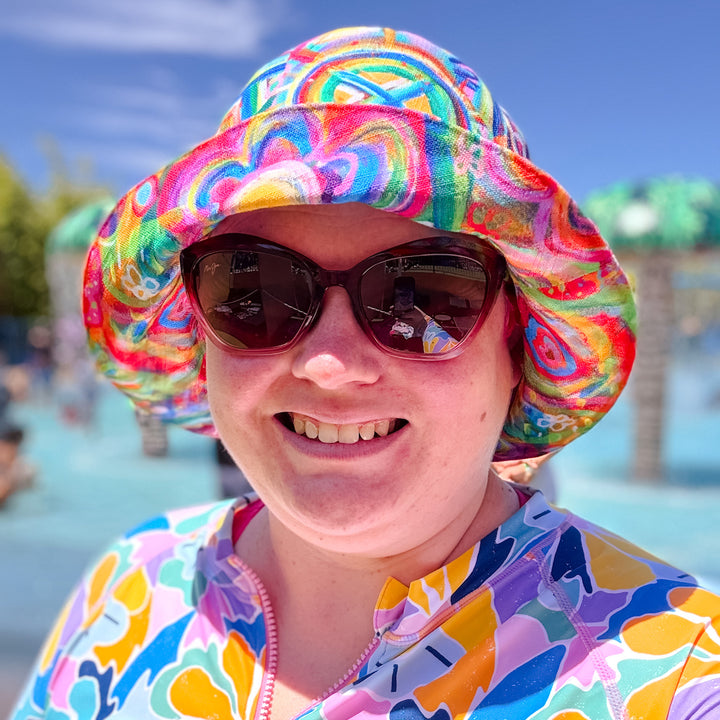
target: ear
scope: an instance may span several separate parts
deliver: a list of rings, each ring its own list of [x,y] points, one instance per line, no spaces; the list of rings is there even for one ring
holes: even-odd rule
[[[513,368],[513,377],[515,386],[519,383],[523,373],[524,355],[524,331],[518,306],[513,283],[508,281],[504,285],[503,294],[505,306],[504,338],[508,348]]]

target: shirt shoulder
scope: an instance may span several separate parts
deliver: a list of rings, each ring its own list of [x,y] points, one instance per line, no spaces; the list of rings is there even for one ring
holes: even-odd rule
[[[207,585],[198,569],[205,549],[223,544],[223,531],[229,536],[225,543],[231,547],[231,530],[234,514],[246,501],[219,502],[176,510],[148,519],[111,543],[86,572],[67,601],[42,649],[33,673],[19,702],[16,719],[44,717],[45,708],[53,705],[59,691],[73,687],[94,667],[105,667],[108,660],[118,674],[135,663],[143,645],[155,642],[168,646],[177,641],[193,615],[198,592]]]

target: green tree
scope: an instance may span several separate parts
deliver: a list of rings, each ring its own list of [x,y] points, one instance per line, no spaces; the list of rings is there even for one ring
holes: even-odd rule
[[[44,234],[45,228],[38,214],[31,194],[9,165],[0,158],[0,315],[18,316],[41,315],[47,311],[48,294],[44,276]]]
[[[7,162],[0,156],[0,316],[29,317],[40,317],[48,315],[49,295],[45,272],[45,245],[49,233],[69,212],[99,195],[107,195],[107,190],[97,187],[73,184],[55,165],[51,189],[40,197],[36,197]]]

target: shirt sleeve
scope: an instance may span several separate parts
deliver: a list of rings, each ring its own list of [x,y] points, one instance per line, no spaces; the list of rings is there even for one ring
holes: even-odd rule
[[[692,607],[683,607],[684,612],[707,613],[707,619],[696,638],[680,676],[667,718],[671,720],[696,720],[720,717],[720,614],[717,597],[704,591],[698,591],[693,599]]]
[[[45,718],[51,691],[53,675],[60,662],[82,639],[90,625],[102,612],[109,588],[123,572],[127,563],[127,540],[121,540],[114,544],[89,569],[73,591],[63,607],[37,658],[30,676],[9,720],[38,720]],[[52,719],[61,720],[56,712]]]
[[[122,629],[128,600],[134,606],[153,593],[149,574],[157,573],[163,562],[174,559],[175,555],[188,572],[179,577],[177,591],[190,593],[198,548],[223,522],[232,523],[235,506],[230,500],[206,505],[182,509],[151,518],[131,530],[111,545],[87,571],[64,606],[40,653],[30,677],[9,720],[69,720],[88,716],[76,713],[74,706],[82,707],[85,699],[82,679],[86,674],[83,669],[83,658],[92,657],[96,646],[107,646]],[[135,608],[135,614],[142,613],[141,609]]]

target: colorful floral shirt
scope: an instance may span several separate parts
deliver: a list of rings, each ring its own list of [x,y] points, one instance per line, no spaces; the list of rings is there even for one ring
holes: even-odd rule
[[[355,716],[392,719],[565,720],[720,718],[720,598],[697,586],[693,579],[610,533],[564,511],[552,508],[538,492],[515,515],[459,558],[408,586],[389,578],[381,594],[374,615],[375,634],[353,668],[338,668],[338,683],[300,715],[304,719],[338,720]],[[277,658],[275,626],[267,595],[257,575],[233,553],[232,527],[259,506],[245,500],[172,512],[138,527],[112,546],[89,572],[63,610],[16,711],[15,719],[77,720],[175,718],[261,718],[269,714]]]

